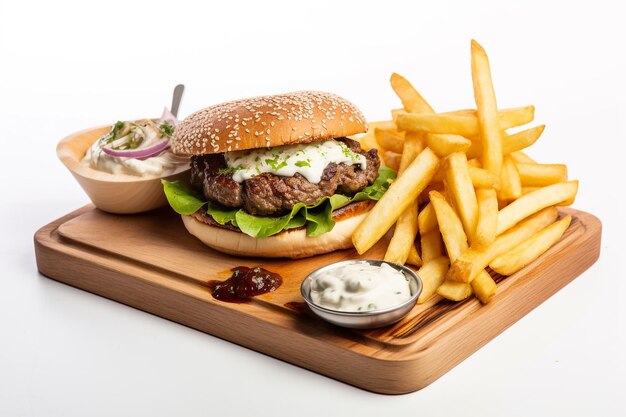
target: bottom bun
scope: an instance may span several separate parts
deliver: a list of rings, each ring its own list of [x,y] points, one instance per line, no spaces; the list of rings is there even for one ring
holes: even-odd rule
[[[308,257],[338,250],[352,248],[352,234],[368,213],[372,205],[366,204],[353,203],[345,208],[349,208],[348,213],[341,208],[342,213],[337,216],[333,212],[333,219],[337,222],[331,231],[316,237],[306,237],[306,227],[288,230],[266,238],[254,238],[241,232],[226,229],[204,223],[191,216],[182,216],[183,222],[187,230],[208,246],[218,251],[233,255],[240,256],[274,258],[290,258],[294,259]]]

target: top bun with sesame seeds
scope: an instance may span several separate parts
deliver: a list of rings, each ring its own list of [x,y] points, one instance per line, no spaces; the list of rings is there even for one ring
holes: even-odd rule
[[[291,93],[258,97],[228,102],[211,106],[191,114],[178,125],[171,141],[171,146],[174,153],[181,155],[217,154],[231,151],[271,147],[339,138],[365,132],[368,128],[363,114],[350,102],[336,95],[324,92],[310,91],[300,91]]]

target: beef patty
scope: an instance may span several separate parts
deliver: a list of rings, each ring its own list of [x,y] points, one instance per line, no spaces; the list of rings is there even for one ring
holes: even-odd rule
[[[366,156],[366,169],[362,170],[359,165],[350,165],[331,163],[324,169],[321,181],[316,184],[310,182],[298,173],[290,177],[280,176],[269,173],[264,173],[239,183],[234,181],[231,173],[220,173],[227,165],[223,154],[192,155],[191,164],[191,185],[202,193],[206,199],[231,208],[244,208],[249,214],[266,216],[281,214],[290,211],[295,204],[301,202],[308,205],[314,204],[325,196],[330,196],[336,193],[351,195],[372,184],[377,178],[380,161],[375,148],[367,152],[361,149],[360,144],[356,141],[345,138],[340,138],[352,151]]]

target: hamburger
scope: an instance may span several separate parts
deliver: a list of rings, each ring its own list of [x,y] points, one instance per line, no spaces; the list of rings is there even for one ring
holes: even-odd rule
[[[351,234],[387,188],[394,172],[382,167],[376,149],[364,151],[358,142],[347,137],[367,131],[366,119],[353,104],[338,96],[324,92],[303,91],[287,94],[264,96],[218,104],[193,113],[178,125],[171,139],[171,147],[175,154],[191,157],[190,184],[164,181],[164,191],[172,208],[181,215],[185,226],[190,233],[212,248],[225,253],[241,256],[300,258],[352,247]]]

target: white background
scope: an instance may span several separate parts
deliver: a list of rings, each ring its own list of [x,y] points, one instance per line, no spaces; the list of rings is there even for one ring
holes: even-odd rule
[[[626,93],[626,28],[620,2],[473,2],[351,3],[319,1],[304,4],[261,1],[237,5],[225,1],[211,6],[189,2],[75,1],[34,2],[2,0],[0,8],[0,138],[2,145],[0,223],[0,416],[212,415],[356,415],[607,416],[626,415],[625,400],[619,398],[626,384],[626,288],[623,263]],[[176,83],[185,83],[187,90],[181,110],[183,116],[204,106],[235,98],[305,89],[329,90],[351,99],[372,120],[388,118],[388,110],[399,105],[387,82],[393,70],[406,75],[438,111],[473,106],[469,51],[470,38],[478,39],[489,53],[500,107],[536,104],[536,123],[547,123],[545,134],[529,153],[542,162],[565,162],[581,183],[576,207],[599,216],[604,226],[601,258],[593,267],[523,319],[430,386],[418,392],[397,397],[372,394],[176,324],[44,278],[37,273],[31,237],[39,227],[89,202],[86,196],[54,155],[56,142],[73,131],[120,120],[159,115]]]

